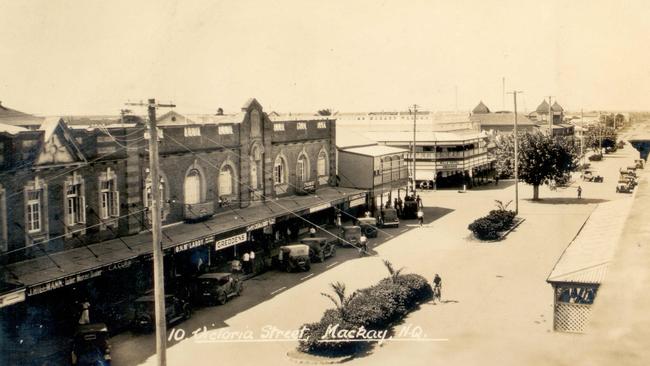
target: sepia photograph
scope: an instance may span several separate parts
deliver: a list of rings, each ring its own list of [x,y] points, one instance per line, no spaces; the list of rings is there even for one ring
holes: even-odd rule
[[[131,0],[0,0],[0,366],[249,366],[319,365],[644,366],[650,364],[650,227],[650,185],[646,165],[650,148],[650,7],[646,1],[384,0]]]

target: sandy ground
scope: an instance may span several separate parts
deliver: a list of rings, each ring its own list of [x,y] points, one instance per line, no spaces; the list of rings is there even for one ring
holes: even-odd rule
[[[576,175],[573,186],[552,191],[545,187],[540,188],[541,202],[531,202],[532,187],[520,183],[520,216],[527,220],[502,242],[485,244],[472,240],[466,227],[471,221],[493,209],[495,199],[506,201],[514,198],[514,184],[502,181],[498,187],[484,187],[463,193],[452,190],[421,192],[428,223],[422,228],[415,227],[415,222],[403,222],[399,229],[386,229],[393,237],[384,234],[375,249],[377,256],[358,258],[352,255],[313,276],[284,287],[282,279],[302,277],[307,275],[271,273],[247,282],[245,295],[226,305],[199,311],[192,319],[181,326],[188,333],[202,325],[232,332],[249,330],[258,340],[265,325],[284,330],[297,329],[304,323],[318,320],[323,311],[332,305],[321,293],[334,281],[344,282],[352,290],[371,285],[387,275],[381,259],[387,259],[410,272],[420,274],[430,279],[437,272],[443,277],[443,304],[428,303],[409,315],[398,329],[417,326],[429,340],[390,342],[375,347],[371,353],[350,362],[355,365],[436,365],[491,365],[550,364],[538,356],[541,349],[553,350],[556,344],[570,343],[580,336],[554,333],[552,329],[552,288],[545,281],[554,264],[598,203],[630,196],[614,193],[619,167],[630,164],[638,154],[630,146],[593,165],[597,173],[605,177],[605,183],[582,183]],[[169,346],[168,365],[203,365],[226,364],[251,365],[283,365],[292,363],[285,355],[298,343],[290,339],[273,341],[201,343],[195,338],[188,337]],[[154,364],[152,335],[137,336],[129,333],[115,338],[114,365]],[[583,200],[576,199],[577,184],[583,187]]]

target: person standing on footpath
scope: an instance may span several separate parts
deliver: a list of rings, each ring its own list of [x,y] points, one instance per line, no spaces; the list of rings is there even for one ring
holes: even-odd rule
[[[577,189],[577,195],[578,199],[582,199],[581,198],[582,189],[581,186],[578,186]]]
[[[249,271],[250,273],[254,273],[255,269],[255,253],[252,249],[249,255],[250,261],[250,266]]]
[[[250,254],[247,252],[246,251],[243,255],[243,269],[245,274],[249,273],[250,265]]]
[[[420,227],[422,227],[423,223],[423,212],[421,208],[419,208],[417,212],[417,217]]]

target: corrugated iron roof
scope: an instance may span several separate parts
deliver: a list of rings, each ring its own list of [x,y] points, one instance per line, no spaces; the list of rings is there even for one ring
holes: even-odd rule
[[[563,282],[587,284],[600,284],[606,275],[608,266],[614,255],[617,244],[632,204],[632,198],[626,198],[618,200],[602,203],[594,210],[576,237],[565,250],[548,277],[546,282]]]
[[[481,123],[481,125],[489,126],[492,125],[514,125],[514,113],[510,112],[503,112],[501,113],[493,113],[475,114],[470,117],[472,121],[476,121]],[[534,125],[536,124],[525,115],[517,112],[517,121],[518,125]]]
[[[405,149],[388,146],[382,145],[373,145],[375,146],[370,146],[349,148],[342,151],[374,157],[378,157],[387,155],[404,153],[409,152]]]
[[[473,130],[467,130],[467,132],[443,132],[421,131],[417,132],[417,139],[418,143],[439,142],[457,142],[470,140],[474,139],[485,138],[488,136],[483,132],[477,132]],[[389,131],[385,132],[368,132],[364,134],[366,137],[379,142],[404,142],[408,143],[413,141],[413,132],[409,131]]]
[[[14,135],[15,134],[20,133],[18,132],[28,131],[28,129],[22,127],[16,126],[0,123],[0,133],[6,133]]]

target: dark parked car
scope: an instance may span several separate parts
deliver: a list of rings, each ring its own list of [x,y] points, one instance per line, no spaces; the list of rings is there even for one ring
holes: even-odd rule
[[[399,227],[399,220],[396,209],[392,208],[387,208],[383,209],[383,216],[381,222],[381,226],[384,227]]]
[[[309,246],[309,251],[310,259],[313,261],[323,262],[325,258],[335,256],[336,250],[335,243],[330,241],[324,237],[316,237],[312,238],[303,238],[300,242]]]
[[[71,355],[71,364],[77,366],[110,366],[111,362],[109,338],[108,327],[103,323],[88,324],[79,325],[74,336]]]
[[[362,234],[360,226],[343,226],[341,230],[341,236],[340,234],[341,239],[339,240],[339,244],[343,246],[355,246],[359,244],[361,235]]]
[[[229,298],[240,295],[243,289],[243,285],[241,281],[231,273],[206,273],[194,278],[192,285],[192,297],[194,301],[205,304],[212,304],[216,303],[221,304],[225,304]]]
[[[401,213],[402,215],[401,219],[417,219],[418,205],[417,201],[416,201],[412,199],[408,199],[410,200],[405,200],[403,204],[403,208]]]
[[[304,244],[293,244],[279,247],[279,254],[277,258],[279,267],[287,272],[291,272],[295,270],[309,271],[311,262],[309,257],[310,247]]]
[[[137,330],[146,331],[155,329],[155,303],[154,296],[151,294],[149,295],[142,296],[135,300],[135,315],[134,326]],[[167,324],[171,324],[191,318],[191,308],[188,302],[173,295],[165,295],[166,315],[166,320]]]
[[[378,234],[377,229],[377,219],[372,217],[364,217],[358,219],[358,224],[361,229],[361,231],[366,237],[373,238],[377,237]]]

